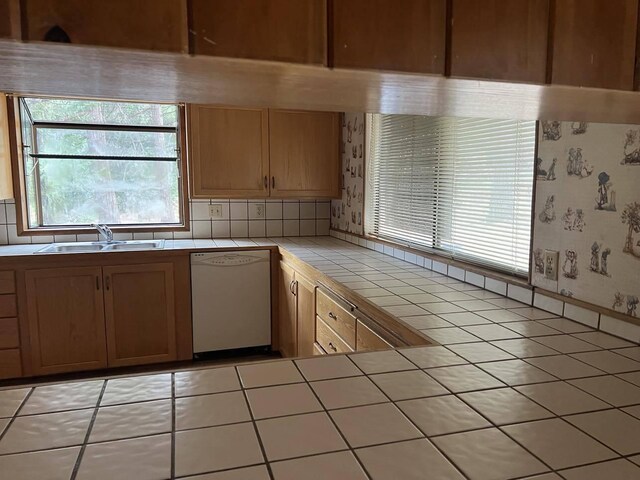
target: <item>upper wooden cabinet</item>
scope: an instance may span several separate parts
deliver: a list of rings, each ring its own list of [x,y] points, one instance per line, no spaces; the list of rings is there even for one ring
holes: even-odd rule
[[[339,112],[315,112],[285,111],[192,105],[189,109],[189,128],[190,134],[189,149],[191,188],[193,198],[336,198],[340,196],[339,181]]]
[[[326,64],[326,0],[191,0],[191,40],[195,54],[315,64]]]
[[[553,15],[553,53],[551,83],[590,87],[629,90],[633,89],[638,12],[638,0],[556,0]]]
[[[104,295],[105,301],[106,327],[109,366],[120,366],[171,361],[176,359],[176,349],[174,275],[172,263],[155,263],[138,265],[108,266],[103,268],[105,291]]]
[[[547,51],[548,45],[549,0],[484,0],[480,2],[476,0],[452,0],[451,36],[451,76],[470,77],[538,83],[544,83],[546,79]]]
[[[270,134],[270,167],[272,196],[283,198],[299,198],[336,197],[340,196],[339,173],[340,168],[339,153],[339,114],[334,112],[318,112],[269,110]]]
[[[12,178],[11,158],[9,120],[8,116],[7,101],[5,94],[0,91],[0,199],[9,199],[14,198]]]
[[[102,272],[100,267],[71,267],[30,270],[25,273],[27,310],[33,372],[37,375],[103,368],[107,366],[107,360],[102,286]]]
[[[332,31],[332,42],[331,47],[334,67],[376,69],[438,74],[444,74],[446,26],[446,0],[333,0],[332,16],[330,19]]]
[[[187,52],[187,44],[186,1],[176,0],[23,0],[23,23],[26,27],[23,32],[25,41],[67,41],[74,44],[79,44],[176,52]]]
[[[246,109],[193,105],[189,107],[190,131],[190,152],[192,197],[252,198],[269,196],[268,111],[263,109]]]
[[[2,0],[0,3],[0,38],[11,38],[20,39],[20,0]]]

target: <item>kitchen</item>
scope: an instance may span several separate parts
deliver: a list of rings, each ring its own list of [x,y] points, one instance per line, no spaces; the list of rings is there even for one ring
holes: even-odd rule
[[[48,478],[249,479],[337,478],[342,479],[516,479],[639,478],[640,468],[640,328],[637,309],[640,287],[639,109],[638,0],[401,0],[155,0],[119,1],[3,0],[0,7],[0,104],[0,426],[0,479]]]

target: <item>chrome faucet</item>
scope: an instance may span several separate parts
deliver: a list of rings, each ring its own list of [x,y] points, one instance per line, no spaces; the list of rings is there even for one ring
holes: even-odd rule
[[[113,241],[113,233],[111,229],[105,224],[91,224],[91,226],[97,230],[104,240],[108,243],[112,243]]]

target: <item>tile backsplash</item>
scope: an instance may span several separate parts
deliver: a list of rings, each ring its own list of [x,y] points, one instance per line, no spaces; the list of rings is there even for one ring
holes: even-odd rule
[[[120,240],[164,238],[169,239],[183,239],[236,238],[298,236],[315,236],[328,235],[330,227],[330,201],[302,200],[224,200],[215,199],[211,200],[193,200],[189,201],[190,215],[190,230],[181,232],[155,232],[128,234],[115,234],[115,238]],[[42,236],[17,236],[15,203],[11,199],[0,203],[0,244],[50,243],[54,242],[93,241],[98,239],[97,234]],[[210,219],[210,205],[221,205],[222,214],[220,218]]]

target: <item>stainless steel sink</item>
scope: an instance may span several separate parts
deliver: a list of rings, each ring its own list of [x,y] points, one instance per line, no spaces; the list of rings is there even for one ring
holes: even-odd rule
[[[131,241],[115,242],[110,244],[106,244],[104,251],[114,251],[137,250],[149,250],[164,249],[164,240],[135,240]]]
[[[72,253],[95,252],[122,251],[156,250],[164,248],[164,240],[131,240],[133,241],[99,242],[83,242],[55,243],[48,245],[34,253]]]

